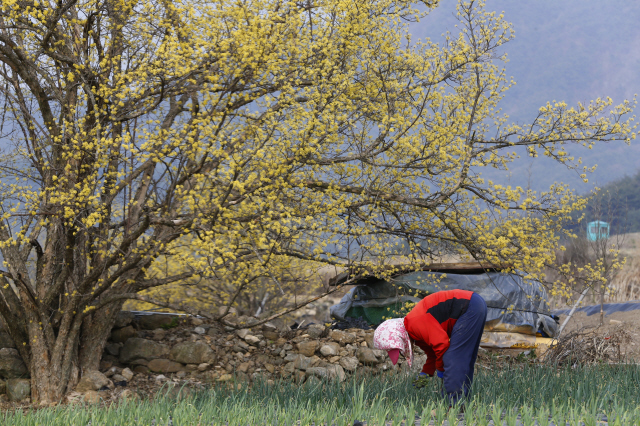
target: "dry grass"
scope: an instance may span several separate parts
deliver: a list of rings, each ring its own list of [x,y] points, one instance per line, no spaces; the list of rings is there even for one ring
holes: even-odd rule
[[[600,328],[582,329],[577,330],[561,338],[556,345],[551,347],[545,354],[545,361],[553,364],[562,365],[590,365],[604,363],[618,363],[625,362],[625,357],[623,347],[631,340],[631,336],[624,326],[620,326],[610,331],[606,332]]]
[[[640,233],[632,233],[624,235],[623,242],[621,249],[621,253],[627,260],[623,268],[611,282],[612,294],[607,297],[607,302],[620,302],[640,299]]]

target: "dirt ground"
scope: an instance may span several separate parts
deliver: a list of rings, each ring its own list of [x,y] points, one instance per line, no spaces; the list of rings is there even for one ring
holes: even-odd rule
[[[600,313],[588,316],[583,312],[576,312],[569,321],[562,335],[581,329],[585,330],[598,328],[598,333],[604,337],[609,333],[622,326],[630,335],[631,339],[629,343],[621,348],[627,358],[640,362],[640,309],[635,311],[617,312],[604,316],[604,325],[600,328]],[[564,322],[566,315],[560,315],[560,325]]]

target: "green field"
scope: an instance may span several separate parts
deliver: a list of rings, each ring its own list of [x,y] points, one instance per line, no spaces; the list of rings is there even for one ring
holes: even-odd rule
[[[434,379],[428,387],[417,390],[410,385],[413,377],[406,374],[392,373],[374,377],[353,377],[341,384],[326,382],[307,383],[301,386],[285,381],[271,385],[256,383],[250,388],[243,385],[233,391],[229,387],[215,387],[181,400],[166,398],[145,399],[117,404],[109,407],[79,405],[28,411],[5,412],[0,417],[0,425],[74,425],[78,426],[175,425],[353,425],[356,420],[372,425],[403,424],[405,419],[420,419],[419,424],[454,424],[457,412],[449,409],[439,396],[440,380]],[[494,424],[517,425],[550,424],[595,425],[607,418],[609,425],[640,425],[640,366],[632,365],[578,367],[555,370],[547,367],[524,365],[525,366],[481,368],[474,383],[474,395],[459,418],[466,425],[486,425],[494,418]]]

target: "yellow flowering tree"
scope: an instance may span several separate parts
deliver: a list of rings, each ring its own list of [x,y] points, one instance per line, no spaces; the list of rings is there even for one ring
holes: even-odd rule
[[[448,36],[440,43],[410,40],[406,22],[427,17],[406,0],[202,0],[59,0],[3,0],[0,12],[0,63],[4,152],[2,157],[0,247],[3,257],[0,314],[30,371],[33,401],[54,402],[75,385],[81,372],[96,369],[114,317],[125,300],[155,301],[139,292],[181,280],[215,279],[228,281],[226,303],[264,280],[278,288],[279,272],[292,259],[347,268],[382,265],[393,248],[404,244],[416,264],[445,253],[458,253],[488,262],[507,263],[534,276],[550,261],[564,220],[583,203],[560,184],[540,194],[482,179],[482,168],[507,169],[515,147],[525,147],[531,156],[544,155],[555,159],[559,166],[582,167],[567,151],[572,144],[590,145],[602,141],[628,141],[634,137],[628,102],[615,107],[603,99],[572,107],[559,103],[545,105],[531,125],[512,125],[499,115],[498,102],[510,84],[500,66],[501,46],[512,37],[510,25],[475,1],[457,5],[460,33]]]

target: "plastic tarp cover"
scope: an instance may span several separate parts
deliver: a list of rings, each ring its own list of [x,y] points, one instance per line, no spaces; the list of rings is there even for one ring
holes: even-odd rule
[[[618,303],[608,303],[603,305],[603,309],[606,316],[616,312],[622,312],[636,310],[640,310],[640,300],[631,301]],[[593,305],[583,306],[576,309],[576,312],[585,312],[587,316],[600,313],[601,306],[599,305]],[[566,309],[560,309],[553,312],[556,315],[568,315],[571,310],[570,307]]]
[[[364,316],[371,324],[380,324],[382,315],[392,316],[392,311],[397,310],[407,302],[417,303],[428,294],[443,290],[460,289],[473,291],[481,295],[487,303],[488,313],[484,331],[510,332],[534,335],[541,329],[550,337],[556,337],[558,326],[552,317],[547,301],[547,295],[544,288],[539,282],[523,279],[519,275],[494,272],[479,274],[458,274],[423,271],[419,271],[396,276],[391,281],[371,280],[365,285],[359,285],[351,289],[338,304],[331,307],[330,311],[331,317],[341,320],[348,316]]]

